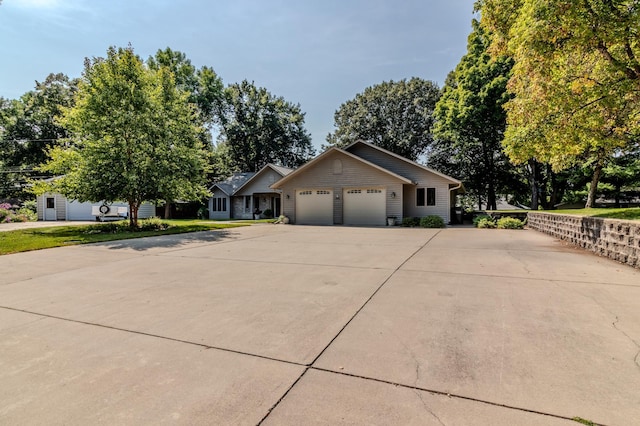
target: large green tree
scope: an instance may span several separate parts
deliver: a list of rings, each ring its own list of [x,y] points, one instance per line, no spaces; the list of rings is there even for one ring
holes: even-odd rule
[[[108,50],[106,58],[87,59],[76,97],[75,106],[65,111],[62,122],[74,134],[69,147],[53,147],[50,152],[51,160],[43,166],[43,170],[62,176],[51,182],[38,185],[38,191],[58,191],[71,198],[91,202],[125,200],[129,203],[131,227],[137,226],[137,211],[143,202],[170,199],[196,200],[206,194],[204,183],[207,167],[207,158],[193,120],[195,112],[188,101],[188,93],[177,89],[173,73],[165,66],[153,71],[130,48],[112,48]]]
[[[508,56],[502,56],[492,59],[487,50],[491,40],[475,19],[472,24],[473,30],[468,39],[468,53],[464,55],[454,71],[449,75],[435,109],[436,122],[434,128],[434,134],[437,139],[434,143],[428,160],[430,164],[461,179],[470,192],[477,195],[480,209],[483,198],[487,200],[487,209],[497,209],[497,190],[509,191],[508,187],[515,181],[514,169],[503,152],[501,143],[503,139],[506,125],[506,114],[502,106],[509,100],[506,87],[513,61]]]
[[[72,106],[74,94],[77,89],[77,80],[69,79],[65,74],[49,74],[43,82],[36,82],[34,90],[27,92],[18,99],[14,100],[8,100],[0,99],[0,163],[0,198],[7,197],[26,198],[25,186],[29,178],[33,178],[42,173],[33,171],[39,165],[46,160],[48,149],[61,143],[60,141],[68,136],[68,132],[57,120],[63,109]]]
[[[211,154],[211,158],[215,158],[214,154],[211,131],[215,125],[220,123],[220,119],[223,108],[224,87],[221,79],[212,68],[206,66],[198,69],[194,66],[184,53],[167,48],[163,50],[158,50],[155,55],[148,58],[147,63],[151,69],[158,70],[163,67],[168,69],[173,73],[177,88],[188,93],[188,100],[198,113],[193,115],[194,124],[201,129],[199,136],[205,146],[209,148]],[[166,198],[164,218],[171,218],[173,199]],[[217,168],[219,162],[212,162],[214,172],[207,177],[213,181],[220,172]]]
[[[414,77],[409,80],[405,80],[384,82],[367,88],[353,99],[342,104],[334,115],[334,123],[335,131],[327,136],[326,140],[329,146],[346,146],[358,140],[364,140],[412,160],[416,160],[425,153],[432,141],[433,111],[440,95],[439,89],[435,83]]]
[[[204,125],[210,128],[214,124],[220,122],[224,101],[224,86],[222,80],[211,67],[204,66],[198,69],[194,66],[184,53],[167,47],[163,50],[158,50],[155,55],[148,58],[147,63],[151,69],[157,70],[162,67],[168,68],[174,75],[175,81],[178,88],[189,93],[189,101],[197,106],[198,113],[195,117]]]
[[[617,153],[632,150],[637,147],[640,134],[640,47],[638,41],[638,30],[640,23],[640,8],[637,0],[590,0],[578,1],[556,0],[482,0],[476,3],[482,14],[482,24],[494,34],[493,50],[495,54],[510,54],[516,61],[508,88],[515,98],[507,104],[508,124],[504,144],[507,153],[515,162],[525,162],[532,158],[549,163],[557,170],[568,167],[575,163],[588,161],[593,164],[592,180],[586,205],[593,206],[599,180],[607,160]]]
[[[225,108],[222,121],[220,139],[217,151],[225,153],[223,157],[230,162],[227,169],[255,172],[268,163],[276,163],[289,167],[297,167],[315,155],[310,136],[304,125],[304,114],[298,105],[287,102],[284,98],[274,96],[265,89],[245,80],[241,83],[229,85],[225,91]]]

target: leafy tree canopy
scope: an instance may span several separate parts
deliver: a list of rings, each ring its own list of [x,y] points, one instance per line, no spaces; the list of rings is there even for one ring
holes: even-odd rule
[[[199,70],[195,68],[185,54],[167,47],[163,50],[158,50],[154,56],[148,58],[147,63],[151,69],[156,70],[162,67],[168,68],[174,75],[175,81],[178,88],[189,93],[189,101],[197,105],[199,114],[197,116],[204,125],[210,126],[219,121],[223,106],[223,98],[224,86],[222,80],[211,67],[202,66]]]
[[[72,106],[74,93],[77,89],[77,80],[69,79],[65,74],[49,74],[43,82],[36,82],[35,89],[26,93],[18,99],[14,100],[0,99],[0,161],[2,165],[0,171],[0,197],[24,197],[24,187],[29,177],[35,177],[34,168],[47,159],[47,150],[53,146],[60,143],[59,140],[68,136],[68,132],[57,120],[63,108]]]
[[[570,2],[565,0],[481,0],[476,4],[482,13],[482,23],[494,33],[493,51],[497,54],[506,52],[514,58],[515,64],[508,88],[515,98],[507,104],[508,124],[504,143],[506,151],[513,161],[522,162],[532,158],[552,164],[555,169],[561,169],[588,158],[595,158],[592,189],[586,205],[592,205],[600,174],[606,160],[617,152],[632,149],[637,146],[640,135],[640,48],[637,41],[640,18],[640,8],[636,0],[595,1]]]
[[[245,80],[241,83],[229,85],[225,91],[225,106],[221,124],[220,144],[225,145],[217,149],[224,154],[221,158],[228,160],[227,168],[231,170],[257,171],[268,163],[274,163],[293,168],[302,164],[315,155],[310,136],[304,126],[304,115],[299,106],[273,95],[266,90]]]
[[[195,200],[206,194],[204,180],[207,169],[207,159],[193,119],[195,112],[188,101],[189,94],[177,88],[173,73],[166,66],[155,70],[146,66],[130,47],[117,49],[112,47],[108,50],[106,58],[87,59],[76,97],[75,106],[65,110],[62,122],[74,135],[68,147],[54,147],[50,152],[51,160],[43,166],[43,170],[63,177],[47,183],[38,182],[37,192],[58,191],[69,197],[81,201],[112,201],[125,200],[129,203],[131,226],[137,226],[137,212],[142,202],[163,199]]]
[[[486,198],[488,209],[496,209],[496,195],[498,190],[507,190],[515,180],[513,167],[503,153],[501,144],[506,126],[506,114],[502,106],[509,100],[506,87],[513,61],[509,57],[503,56],[492,59],[487,50],[491,40],[475,19],[472,32],[468,40],[468,51],[452,73],[448,77],[435,110],[436,122],[434,128],[434,134],[437,139],[430,150],[428,163],[436,168],[459,178],[465,183],[465,187],[477,195],[479,200]]]
[[[386,82],[366,88],[363,93],[357,94],[355,98],[344,103],[334,114],[334,126],[336,130],[325,138],[329,146],[346,146],[358,140],[364,140],[412,160],[416,160],[425,152],[433,140],[431,132],[433,123],[433,111],[440,94],[436,83],[413,77],[409,80],[392,81]]]

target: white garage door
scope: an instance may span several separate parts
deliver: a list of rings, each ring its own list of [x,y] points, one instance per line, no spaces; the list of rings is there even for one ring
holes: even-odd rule
[[[345,189],[343,198],[344,202],[344,224],[349,225],[386,225],[386,190],[378,188],[358,188],[356,189]]]
[[[311,190],[296,190],[296,223],[300,224],[329,225],[333,224],[333,190],[322,190],[315,189]]]
[[[67,216],[68,220],[95,220],[95,218],[92,214],[92,203],[88,202],[69,201],[67,204]]]

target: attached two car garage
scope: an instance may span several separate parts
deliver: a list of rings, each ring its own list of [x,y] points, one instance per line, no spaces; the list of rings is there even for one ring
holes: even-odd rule
[[[386,192],[385,188],[367,187],[363,188],[344,188],[340,194],[331,189],[302,189],[296,190],[296,220],[297,224],[320,225],[334,225],[334,215],[334,211],[340,212],[340,206],[342,211],[342,223],[346,225],[386,225]]]

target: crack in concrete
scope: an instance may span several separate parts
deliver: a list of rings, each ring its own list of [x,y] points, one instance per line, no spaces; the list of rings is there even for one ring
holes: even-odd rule
[[[477,403],[483,404],[539,415],[565,420],[569,420],[573,421],[574,417],[570,417],[516,406],[509,405],[467,396],[438,390],[414,386],[409,385],[402,383],[355,374],[312,366],[310,369],[356,378],[390,385],[397,387],[430,393],[431,395],[445,396],[449,398],[454,398]],[[600,424],[598,425],[605,426],[604,424]]]
[[[430,414],[433,418],[437,420],[440,425],[445,426],[446,426],[444,422],[432,411],[424,399],[421,392],[417,390],[413,390],[414,393],[419,397],[426,412]]]
[[[424,274],[430,273],[433,274],[469,276],[491,278],[497,278],[514,279],[535,281],[542,282],[552,282],[554,281],[543,277],[531,277],[515,275],[485,274],[479,273],[456,272],[428,269],[418,269],[406,268],[402,271],[425,273]],[[626,284],[603,282],[591,282],[567,279],[561,281],[567,283],[586,284],[604,286],[611,286],[624,287],[639,288],[640,285]]]
[[[268,411],[258,425],[262,424],[268,417],[271,413],[300,381],[306,374],[311,369],[318,371],[366,380],[374,382],[381,383],[412,390],[415,392],[425,392],[436,395],[459,399],[525,412],[567,420],[573,420],[570,417],[502,404],[494,402],[438,390],[425,388],[386,380],[317,367],[310,364],[304,364],[257,354],[219,347],[148,333],[109,326],[100,324],[43,314],[26,310],[3,306],[0,306],[0,309],[4,309],[34,315],[41,317],[39,320],[46,318],[64,321],[84,325],[92,326],[166,340],[178,343],[188,344],[206,349],[210,349],[268,360],[295,366],[304,367],[303,372],[291,385],[272,407]],[[640,363],[640,351],[636,359]],[[436,418],[438,417],[430,411],[432,415]],[[442,425],[442,420],[438,419]]]
[[[560,288],[571,291],[585,298],[589,299],[601,309],[610,315],[614,316],[614,319],[611,324],[613,328],[625,337],[639,349],[633,359],[633,363],[635,364],[638,369],[640,369],[640,343],[637,341],[626,332],[617,326],[620,320],[618,315],[614,312],[609,309],[602,304],[594,297],[590,295],[582,293],[582,292],[574,288],[569,288],[562,286],[560,282],[552,281],[554,284]]]

